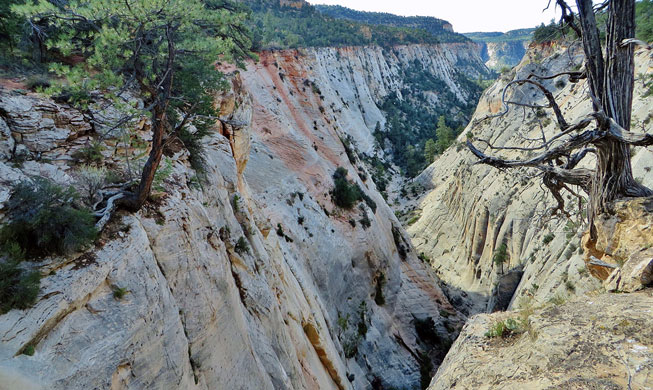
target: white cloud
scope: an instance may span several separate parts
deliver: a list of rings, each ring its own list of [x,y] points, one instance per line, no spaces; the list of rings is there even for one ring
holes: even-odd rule
[[[358,10],[380,12],[386,12],[406,16],[432,16],[449,21],[457,32],[494,31],[506,31],[521,28],[535,27],[541,23],[547,23],[557,15],[552,4],[547,11],[542,10],[547,6],[548,0],[400,0],[307,0],[313,4],[320,4],[339,5]]]

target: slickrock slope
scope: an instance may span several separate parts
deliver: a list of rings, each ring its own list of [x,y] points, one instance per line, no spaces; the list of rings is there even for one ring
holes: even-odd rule
[[[408,230],[418,251],[425,253],[444,282],[449,284],[448,292],[454,304],[470,313],[518,306],[522,298],[534,297],[536,302],[543,303],[554,297],[568,297],[598,288],[601,284],[585,270],[583,255],[578,253],[584,228],[577,217],[570,221],[565,218],[547,220],[545,212],[556,203],[541,185],[541,178],[523,170],[502,171],[482,165],[472,165],[477,160],[465,147],[451,147],[418,177],[417,181],[430,190],[414,205],[421,216]],[[528,147],[537,143],[528,140],[541,138],[540,123],[548,139],[556,132],[554,124],[547,118],[551,110],[538,114],[529,109],[513,109],[507,115],[478,123],[472,122],[457,140],[463,143],[469,134],[496,144]],[[553,46],[533,46],[517,69],[502,77],[483,94],[474,117],[475,121],[501,111],[501,93],[505,85],[513,79],[526,77],[529,73],[552,74],[578,66],[584,59],[573,51]],[[644,97],[653,62],[650,50],[639,49],[636,53],[636,82],[632,127],[641,131],[644,127],[650,130],[652,97]],[[545,85],[553,90],[567,118],[579,118],[589,111],[585,81],[573,85],[564,78],[562,82],[556,80],[544,81]],[[632,161],[634,175],[649,187],[653,185],[653,151],[639,148]],[[531,87],[524,86],[513,89],[505,98],[525,103],[545,105],[545,98]],[[494,252],[503,243],[507,244],[507,256],[502,266],[493,262]],[[582,209],[573,196],[566,200],[578,211]],[[510,158],[521,156],[514,152],[500,151],[500,155]],[[477,141],[477,146],[484,151],[485,146]]]
[[[617,294],[592,292],[576,297],[565,303],[563,299],[557,298],[541,306],[529,298],[521,311],[478,315],[471,318],[450,351],[428,390],[463,389],[527,389],[531,390],[568,389],[648,389],[653,381],[653,289],[645,287],[653,283],[653,239],[649,228],[653,214],[653,198],[616,202],[614,215],[600,217],[596,222],[598,242],[586,245],[586,256],[599,256],[606,263],[613,259],[616,268],[604,283],[608,289],[633,292]],[[499,322],[514,321],[519,334],[490,338],[485,334]],[[602,269],[590,268],[591,273],[601,276]]]
[[[648,389],[653,381],[653,328],[650,321],[653,316],[653,292],[649,290],[631,294],[604,294],[583,296],[566,303],[537,310],[529,316],[530,323],[528,332],[503,339],[491,339],[484,336],[485,332],[497,321],[520,317],[514,312],[477,315],[466,324],[428,389],[433,390],[474,389],[483,390],[488,389],[521,390],[588,389],[615,390],[626,389],[641,390]]]
[[[38,264],[43,277],[38,302],[28,310],[13,310],[0,317],[0,389],[368,389],[374,386],[417,388],[431,361],[436,366],[464,321],[439,288],[437,276],[417,258],[400,225],[368,177],[363,181],[364,166],[350,163],[340,138],[350,134],[360,151],[372,151],[371,129],[384,119],[374,103],[390,91],[400,91],[401,82],[396,79],[405,63],[418,59],[439,73],[461,101],[468,97],[452,76],[454,66],[463,67],[466,60],[480,62],[472,49],[456,45],[428,47],[408,46],[385,52],[380,48],[326,49],[262,54],[261,61],[233,78],[234,91],[215,98],[224,119],[215,133],[206,139],[207,183],[199,187],[184,150],[172,145],[163,163],[172,172],[160,182],[165,192],[156,193],[143,210],[135,214],[119,213],[94,248],[66,259],[49,257]],[[7,200],[15,183],[37,173],[64,185],[74,183],[75,163],[72,156],[95,137],[86,115],[72,108],[32,94],[0,90],[0,203]],[[377,206],[361,202],[353,211],[338,210],[331,201],[332,175],[338,165],[349,169],[349,179],[357,183]],[[124,168],[124,136],[114,133],[103,141],[103,165],[116,172]],[[132,136],[131,145],[148,145],[147,121]],[[123,300],[113,297],[116,286],[128,290]],[[249,249],[235,246],[242,237]],[[34,356],[20,354],[34,346]],[[129,147],[132,154],[148,152]]]

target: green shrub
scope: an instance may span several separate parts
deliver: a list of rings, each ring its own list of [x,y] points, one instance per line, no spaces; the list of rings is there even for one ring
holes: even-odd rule
[[[494,338],[498,337],[502,338],[506,338],[513,335],[521,333],[524,331],[523,328],[518,320],[511,318],[509,318],[504,321],[498,321],[492,324],[491,328],[485,333],[485,337],[490,338]]]
[[[115,284],[112,288],[113,295],[117,300],[121,300],[127,294],[128,290],[124,287],[120,287],[116,285]]]
[[[331,193],[334,203],[339,207],[346,209],[351,209],[357,201],[361,200],[361,193],[360,189],[357,185],[350,183],[347,179],[347,170],[339,166],[333,175],[334,183],[334,187]]]
[[[76,203],[78,196],[72,187],[64,188],[47,179],[40,177],[34,177],[31,182],[27,181],[17,184],[6,206],[8,222],[0,228],[0,247],[6,253],[8,248],[17,245],[24,251],[27,257],[36,257],[54,254],[65,255],[79,250],[93,242],[97,235],[94,216],[89,210],[82,208],[77,208]]]
[[[426,263],[430,263],[430,259],[424,252],[420,252],[417,258]]]
[[[497,265],[503,265],[503,263],[507,261],[508,257],[507,252],[507,246],[505,242],[504,241],[495,251],[493,257],[493,262]]]
[[[169,178],[173,171],[172,161],[166,157],[163,165],[162,163],[156,171],[153,181],[153,188],[158,191],[165,191],[165,188],[163,186],[164,181]]]
[[[0,263],[0,314],[3,314],[14,308],[19,309],[25,309],[31,307],[35,302],[38,295],[40,284],[40,275],[38,271],[29,271],[22,269],[17,261],[10,260],[4,263]]]
[[[237,253],[241,254],[245,252],[249,252],[249,245],[245,237],[241,236],[238,240],[234,248]]]
[[[549,244],[554,238],[555,237],[553,233],[549,233],[543,237],[543,243],[545,244]]]
[[[100,141],[92,141],[91,143],[74,152],[72,156],[75,160],[83,162],[87,164],[102,162],[103,156],[101,152],[106,149],[105,148]]]
[[[35,352],[35,348],[34,345],[30,344],[26,346],[25,346],[22,352],[22,354],[29,356],[33,356]]]

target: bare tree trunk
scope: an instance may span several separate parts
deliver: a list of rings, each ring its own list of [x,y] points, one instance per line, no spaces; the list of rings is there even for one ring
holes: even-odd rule
[[[149,196],[156,172],[161,160],[163,152],[163,140],[166,129],[167,119],[166,121],[165,107],[161,107],[157,106],[154,110],[154,116],[152,146],[149,156],[142,170],[141,178],[137,192],[126,198],[119,203],[125,208],[134,212],[139,210],[143,205]]]
[[[604,58],[591,0],[577,0],[583,32],[583,43],[586,55],[588,75],[594,108],[602,111],[627,131],[630,127],[634,81],[634,58],[632,45],[621,45],[625,39],[633,38],[635,33],[635,0],[612,0],[608,9],[608,20],[605,56]],[[651,191],[635,181],[632,174],[630,149],[628,145],[613,139],[607,138],[597,143],[597,168],[592,182],[590,218],[607,211],[614,200],[621,198],[653,195]]]
[[[134,212],[138,211],[143,205],[149,196],[156,172],[162,157],[164,146],[164,138],[167,132],[169,125],[166,114],[170,99],[173,83],[175,51],[174,41],[172,36],[174,32],[172,26],[168,25],[166,29],[166,37],[168,45],[168,56],[161,79],[155,85],[161,87],[156,89],[150,88],[150,92],[156,101],[153,109],[152,146],[149,156],[142,170],[141,178],[137,192],[130,195],[121,200],[119,204],[123,207]],[[145,85],[141,80],[140,84]]]

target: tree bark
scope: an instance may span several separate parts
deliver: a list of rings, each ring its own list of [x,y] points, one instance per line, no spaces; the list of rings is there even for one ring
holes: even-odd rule
[[[608,24],[606,34],[606,47],[604,59],[591,0],[577,0],[583,33],[583,39],[591,93],[595,110],[602,111],[628,132],[630,126],[634,81],[634,53],[632,45],[621,45],[625,39],[634,38],[635,30],[635,0],[612,0],[608,8]],[[590,218],[607,211],[614,200],[627,197],[650,196],[653,192],[639,184],[633,177],[632,172],[630,146],[608,136],[595,144],[597,151],[597,166],[591,189]],[[603,131],[608,131],[607,124]]]
[[[119,205],[133,212],[138,211],[146,201],[149,196],[156,172],[162,157],[164,146],[164,138],[169,126],[166,113],[169,104],[173,83],[175,52],[175,48],[172,35],[174,34],[173,28],[169,25],[166,29],[166,35],[168,50],[168,56],[161,78],[156,80],[154,84],[160,88],[150,88],[150,92],[154,98],[156,103],[153,108],[152,122],[152,133],[151,150],[147,160],[142,170],[141,179],[136,193],[132,193],[120,200]],[[141,80],[139,84],[144,85]]]

